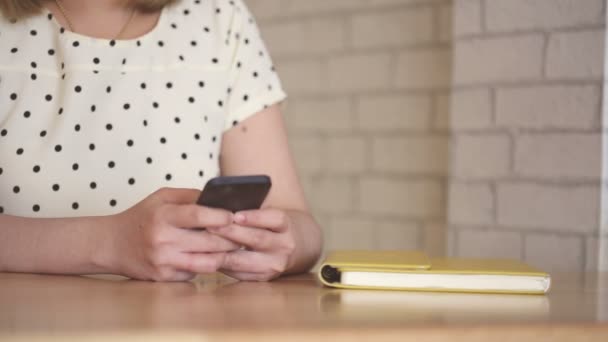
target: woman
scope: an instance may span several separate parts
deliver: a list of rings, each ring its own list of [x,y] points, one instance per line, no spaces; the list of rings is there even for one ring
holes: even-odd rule
[[[185,281],[200,273],[219,271],[242,280],[270,280],[282,274],[308,270],[320,255],[321,231],[309,212],[290,156],[283,122],[277,105],[285,96],[255,24],[243,2],[238,0],[27,0],[0,0],[0,8],[5,16],[0,21],[0,271],[60,274],[115,273],[138,279],[165,281]],[[194,205],[203,185],[212,177],[219,175],[268,174],[274,185],[262,209],[236,213]],[[206,231],[186,229],[206,226]]]

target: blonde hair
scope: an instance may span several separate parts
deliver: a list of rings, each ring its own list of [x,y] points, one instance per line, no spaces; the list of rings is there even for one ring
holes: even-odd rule
[[[37,14],[39,13],[42,7],[42,0],[0,0],[0,11],[6,18],[17,19]],[[168,5],[178,2],[179,0],[125,0],[136,7],[139,10],[143,12],[151,12],[159,10]]]

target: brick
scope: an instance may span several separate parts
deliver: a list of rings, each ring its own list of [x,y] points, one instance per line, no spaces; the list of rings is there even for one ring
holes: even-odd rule
[[[599,256],[600,246],[600,238],[596,237],[586,237],[585,240],[585,261],[584,270],[587,272],[595,272],[599,271],[600,264],[599,260],[600,254]]]
[[[580,271],[583,266],[583,249],[582,251],[583,242],[580,237],[568,237],[545,234],[532,234],[525,237],[525,246],[526,262],[543,270],[548,272],[557,271]]]
[[[328,88],[333,91],[356,91],[385,89],[390,87],[391,83],[391,76],[390,55],[385,53],[372,53],[374,54],[351,55],[331,58],[329,62],[328,79]]]
[[[309,0],[305,1],[299,0],[283,0],[285,3],[283,8],[287,14],[291,15],[298,14],[325,14],[329,13],[340,14],[347,13],[361,9],[375,9],[390,8],[414,5],[419,5],[442,4],[449,3],[450,0],[333,0],[329,1],[325,0]]]
[[[288,93],[299,94],[323,94],[325,89],[322,85],[324,84],[323,77],[323,67],[320,61],[313,60],[309,60],[305,61],[296,61],[282,62],[277,64],[277,69],[285,88]]]
[[[455,84],[460,85],[482,83],[538,80],[542,77],[544,39],[539,33],[522,36],[479,38],[455,42],[454,46],[453,71],[454,69],[453,80]]]
[[[377,223],[377,220],[371,220],[371,225],[366,226],[375,230],[374,247],[375,249],[384,250],[415,250],[419,249],[420,231],[417,224],[408,222],[383,222]]]
[[[351,212],[353,209],[354,194],[352,181],[343,177],[324,177],[312,183],[313,189],[310,203],[317,212],[325,214],[337,214]]]
[[[367,131],[419,131],[426,130],[430,126],[431,112],[431,101],[429,95],[417,95],[413,96],[399,95],[382,95],[380,96],[369,96],[360,98],[357,102],[356,116],[357,126],[359,129]]]
[[[318,137],[308,136],[291,136],[289,141],[298,169],[301,174],[314,174],[319,172],[322,167],[323,151],[322,142]]]
[[[443,93],[437,93],[434,98],[434,107],[435,111],[432,125],[434,129],[443,132],[451,132],[453,129],[451,125],[450,100],[450,95]]]
[[[599,244],[600,249],[598,253],[598,270],[604,272],[608,272],[608,237],[601,237],[600,240],[600,246]]]
[[[504,135],[485,134],[471,136],[463,135],[456,138],[452,147],[452,165],[453,173],[457,178],[464,179],[494,179],[503,177],[509,174],[510,164],[511,145],[508,137]]]
[[[590,232],[597,229],[599,218],[599,191],[597,186],[580,185],[575,186],[544,185],[525,183],[507,183],[498,185],[497,194],[498,216],[498,224],[523,229],[540,229],[551,231]]]
[[[290,101],[286,113],[289,119],[290,128],[296,131],[315,132],[338,132],[351,131],[353,124],[351,114],[351,106],[349,100],[345,98],[335,97],[324,99],[297,99]]]
[[[343,49],[345,45],[345,26],[341,21],[334,18],[324,18],[320,19],[294,20],[269,23],[261,26],[263,36],[270,49],[273,56],[313,54],[326,54]],[[310,44],[304,44],[301,42],[315,42]]]
[[[361,137],[330,137],[327,142],[327,168],[328,172],[346,173],[350,174],[355,173],[361,173],[366,167],[366,161],[368,149],[365,139]]]
[[[364,222],[354,219],[332,219],[329,228],[329,239],[331,242],[331,249],[374,249],[374,239],[376,235],[375,226],[370,222]]]
[[[444,191],[440,183],[436,181],[414,180],[396,180],[366,177],[360,180],[359,189],[360,198],[359,201],[359,211],[370,214],[392,216],[408,218],[435,218],[444,216]]]
[[[427,7],[416,7],[416,8],[377,13],[369,13],[353,16],[350,22],[353,46],[357,48],[362,48],[392,46],[401,46],[409,44],[431,42],[433,31],[433,14],[431,8]]]
[[[351,10],[365,7],[367,0],[334,0],[330,1],[324,0],[309,0],[305,1],[299,0],[282,0],[286,2],[285,7],[284,7],[289,14],[316,13],[321,13],[330,12]]]
[[[443,257],[447,255],[447,237],[448,233],[445,222],[429,221],[431,222],[427,222],[423,225],[422,238],[422,248],[426,254],[432,257]]]
[[[313,187],[314,183],[313,182],[313,178],[311,175],[303,174],[299,174],[299,180],[305,195],[306,199],[312,199],[312,195],[314,191]],[[318,220],[317,216],[314,217]]]
[[[333,247],[337,249],[356,249],[405,250],[411,250],[418,249],[419,233],[419,229],[417,225],[409,222],[389,221],[382,221],[366,218],[336,218],[332,220],[330,228],[332,234],[330,238],[333,243]]]
[[[429,175],[443,175],[447,173],[448,148],[448,138],[440,136],[423,136],[423,137],[391,138],[374,138],[372,144],[372,169],[375,171]]]
[[[477,225],[490,225],[494,223],[495,200],[491,186],[487,184],[471,184],[452,182],[449,187],[448,208],[448,216],[450,224]]]
[[[368,0],[369,7],[391,6],[400,5],[417,5],[422,4],[427,5],[451,3],[449,2],[453,0]]]
[[[501,31],[512,31],[538,29],[546,29],[563,28],[586,25],[600,24],[604,15],[603,4],[603,0],[511,0],[507,1],[501,0],[486,0],[486,17],[487,29],[492,32]]]
[[[447,256],[457,256],[458,254],[457,247],[457,243],[458,231],[452,227],[451,228],[447,230],[446,238],[446,242]]]
[[[451,50],[447,48],[427,48],[414,50],[401,53],[398,58],[396,76],[396,85],[401,88],[409,89],[440,88],[446,88],[450,85],[451,75]]]
[[[492,112],[491,95],[489,89],[465,89],[463,90],[453,90],[450,95],[442,95],[437,98],[437,116],[436,127],[445,129],[450,128],[454,131],[465,130],[478,130],[487,129],[492,127]]]
[[[457,246],[458,256],[464,257],[485,258],[496,258],[521,259],[523,247],[521,233],[518,232],[492,231],[461,230],[457,232]]]
[[[550,129],[554,128],[561,129],[589,129],[593,127],[595,119],[600,111],[601,93],[597,86],[574,86],[560,85],[558,86],[541,86],[510,88],[498,88],[496,98],[496,115],[497,125],[510,127],[542,129]]]
[[[245,2],[252,13],[257,19],[264,19],[277,17],[281,16],[282,12],[282,5],[284,2],[284,0],[249,0]]]
[[[587,80],[591,78],[599,80],[603,78],[604,36],[604,30],[595,30],[591,31],[569,32],[551,34],[548,46],[546,67],[548,79],[580,79]]]
[[[560,134],[540,134],[520,136],[516,138],[515,159],[515,171],[520,175],[527,177],[535,177],[541,179],[588,179],[601,180],[602,146],[602,137],[598,134],[572,134],[562,133]]]
[[[481,0],[454,0],[453,7],[453,23],[452,28],[454,37],[458,37],[475,34],[478,34],[482,32],[482,24],[481,26],[482,19]]]
[[[448,42],[452,40],[453,32],[453,6],[449,5],[439,7],[436,11],[436,16],[438,17],[436,27],[438,39],[441,42]]]

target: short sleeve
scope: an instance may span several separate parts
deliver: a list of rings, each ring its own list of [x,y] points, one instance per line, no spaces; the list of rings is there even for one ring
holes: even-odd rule
[[[286,96],[266,46],[260,34],[259,29],[252,15],[242,0],[235,1],[233,6],[234,14],[231,26],[228,31],[233,49],[229,75],[229,83],[227,109],[227,113],[224,130],[228,130],[240,122],[270,106],[284,100]]]

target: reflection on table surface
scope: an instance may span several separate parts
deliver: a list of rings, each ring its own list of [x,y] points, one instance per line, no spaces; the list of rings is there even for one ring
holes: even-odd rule
[[[114,277],[83,277],[16,274],[0,274],[0,333],[40,333],[138,330],[153,331],[222,331],[230,330],[303,329],[406,327],[437,325],[444,327],[462,324],[565,323],[595,323],[608,320],[608,275],[565,275],[553,277],[553,288],[547,296],[529,295],[477,294],[354,290],[339,290],[320,287],[312,275],[288,277],[268,283],[239,282],[221,275],[209,275],[188,283],[156,283],[125,280]]]

